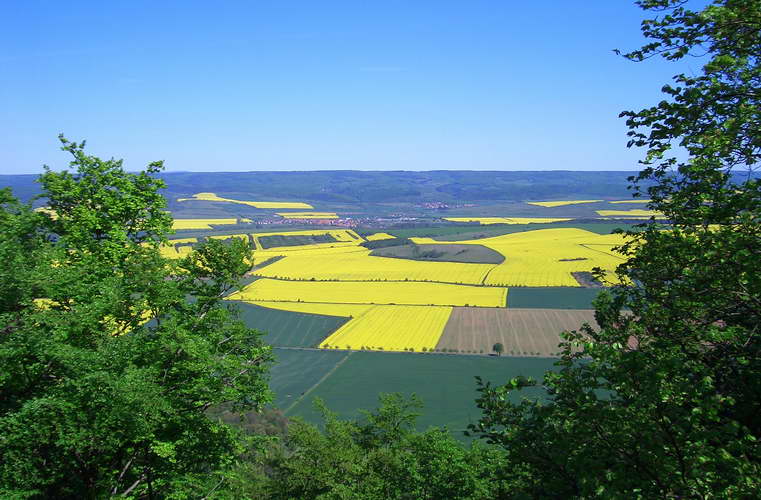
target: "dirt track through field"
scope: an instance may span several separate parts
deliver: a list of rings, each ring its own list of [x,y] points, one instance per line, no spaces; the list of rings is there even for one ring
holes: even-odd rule
[[[554,356],[559,351],[560,333],[567,330],[578,330],[586,322],[595,327],[594,310],[538,309],[455,307],[435,349],[465,353],[490,353],[497,342],[504,346],[504,355],[522,356]]]

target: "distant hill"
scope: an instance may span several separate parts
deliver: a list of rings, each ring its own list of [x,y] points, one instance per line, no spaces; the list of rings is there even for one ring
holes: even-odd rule
[[[175,172],[162,174],[169,187],[166,194],[169,198],[207,191],[243,199],[272,199],[344,203],[445,202],[549,200],[556,199],[623,199],[629,196],[627,177],[636,172],[604,171],[590,172],[568,171],[430,171],[422,172],[400,171],[342,171],[272,172],[221,172],[217,173]],[[0,186],[11,186],[15,194],[25,200],[40,192],[33,175],[0,175]]]

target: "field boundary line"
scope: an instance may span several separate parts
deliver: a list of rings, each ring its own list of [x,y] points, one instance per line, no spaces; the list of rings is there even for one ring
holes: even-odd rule
[[[486,284],[486,281],[490,273],[497,267],[501,265],[502,264],[496,264],[496,265],[487,271],[483,277],[481,281],[481,285],[484,286],[496,286],[494,285],[490,285]]]
[[[301,279],[267,276],[254,273],[254,275],[263,278],[280,281],[319,283],[323,282],[342,283],[427,283],[466,286],[473,287],[496,288],[502,288],[515,285],[502,285],[478,283],[469,283],[453,282],[433,280],[414,280],[410,279],[400,280],[396,280],[386,279],[382,280],[372,279],[360,280],[338,279]],[[493,270],[493,268],[486,272],[487,274]],[[495,268],[500,265],[494,265]],[[577,287],[568,287],[572,289]],[[488,264],[480,264],[483,265],[490,265]]]
[[[350,358],[354,351],[349,351],[346,356],[339,361],[326,373],[314,384],[291,403],[288,407],[283,410],[283,414],[285,415],[312,392],[322,383],[334,373],[346,360]]]
[[[626,256],[621,256],[623,255],[608,252],[600,250],[594,248],[590,248],[590,245],[596,245],[592,243],[578,243],[578,245],[588,250],[595,252],[612,257],[616,258],[623,261],[627,260]]]

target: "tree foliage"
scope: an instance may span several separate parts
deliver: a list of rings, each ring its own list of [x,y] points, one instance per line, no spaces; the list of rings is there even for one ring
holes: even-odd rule
[[[37,212],[13,198],[8,190],[0,191],[0,256],[4,263],[0,276],[0,438],[0,496],[16,498],[89,498],[113,496],[140,498],[199,496],[218,490],[246,444],[235,430],[206,416],[206,409],[224,402],[239,410],[259,408],[269,400],[266,375],[271,350],[260,342],[260,334],[244,326],[220,301],[249,268],[245,262],[250,251],[245,244],[210,241],[180,262],[163,259],[157,250],[172,225],[159,189],[165,186],[155,175],[163,166],[155,162],[140,174],[125,173],[119,160],[104,160],[85,154],[84,146],[61,138],[63,149],[72,155],[73,172],[46,170],[39,180],[52,213]]]
[[[716,0],[700,11],[690,10],[687,0],[642,0],[639,5],[657,16],[642,23],[642,31],[652,42],[624,56],[638,62],[657,55],[673,61],[692,55],[703,58],[704,68],[699,76],[677,75],[674,84],[664,86],[665,100],[650,108],[622,113],[630,129],[630,146],[646,147],[643,171],[631,180],[636,196],[648,195],[653,209],[663,212],[672,224],[665,226],[652,221],[630,234],[631,242],[620,248],[630,259],[616,271],[625,283],[598,297],[595,315],[600,328],[566,334],[560,374],[546,374],[543,383],[552,399],[548,404],[526,401],[518,405],[509,403],[506,394],[537,382],[518,378],[499,388],[483,383],[478,404],[486,413],[473,431],[505,449],[510,465],[502,474],[531,497],[592,497],[749,498],[757,495],[761,474],[761,426],[758,419],[761,402],[761,360],[759,353],[761,326],[761,182],[755,173],[761,151],[761,66],[761,2],[754,0]]]
[[[251,465],[240,496],[279,499],[379,499],[437,500],[442,498],[481,499],[498,497],[504,484],[491,478],[500,463],[501,453],[479,446],[466,449],[445,430],[433,428],[423,432],[415,432],[414,425],[421,403],[414,396],[407,400],[398,394],[381,394],[379,408],[356,420],[341,420],[317,400],[324,419],[323,430],[314,425],[298,420],[291,423],[285,437],[279,446],[272,447],[256,466]]]

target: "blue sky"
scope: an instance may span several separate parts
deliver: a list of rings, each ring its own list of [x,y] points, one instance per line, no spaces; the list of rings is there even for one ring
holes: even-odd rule
[[[57,135],[61,131],[73,140],[87,139],[92,154],[124,158],[128,168],[136,170],[153,160],[165,159],[167,170],[218,171],[343,169],[384,170],[473,169],[482,170],[633,170],[643,152],[626,149],[626,127],[618,112],[650,105],[660,99],[660,88],[675,72],[699,70],[658,61],[635,64],[613,54],[612,48],[630,49],[643,44],[638,25],[644,15],[632,2],[615,0],[516,2],[505,0],[367,1],[77,2],[26,1],[5,3],[0,24],[0,170],[2,174],[39,172],[43,163],[62,168],[68,159],[58,150]]]

